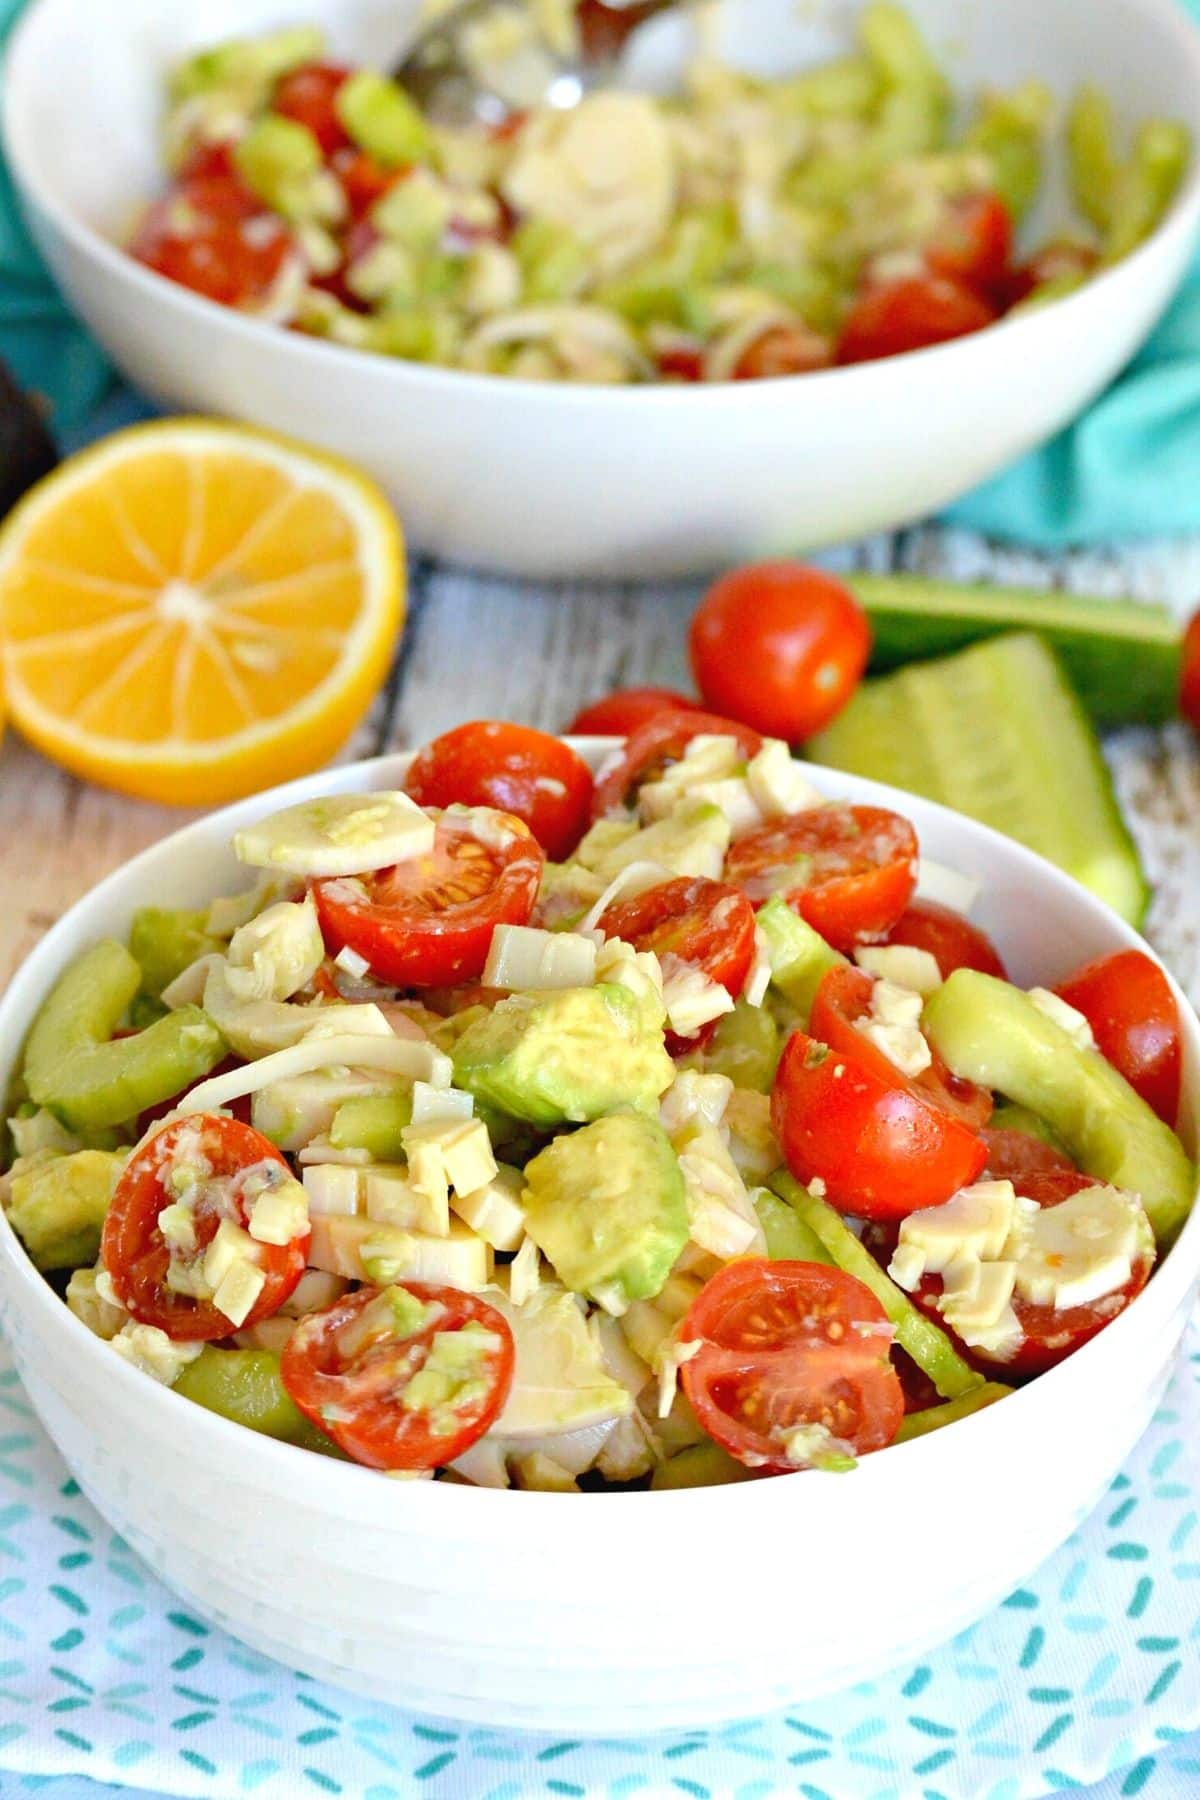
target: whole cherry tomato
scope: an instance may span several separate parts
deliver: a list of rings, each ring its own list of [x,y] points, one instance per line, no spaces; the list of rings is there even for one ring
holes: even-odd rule
[[[592,703],[581,710],[568,727],[569,735],[628,736],[649,719],[668,711],[700,710],[699,703],[670,689],[650,687],[633,687],[617,691]]]
[[[442,808],[455,804],[492,807],[524,820],[552,861],[563,861],[570,855],[590,822],[593,782],[589,768],[574,750],[557,738],[526,726],[488,721],[479,721],[462,725],[433,740],[417,754],[404,781],[407,792],[422,805]]]

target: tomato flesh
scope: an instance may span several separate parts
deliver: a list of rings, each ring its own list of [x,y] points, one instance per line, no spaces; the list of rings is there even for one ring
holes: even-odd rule
[[[557,738],[525,726],[481,721],[461,726],[433,740],[417,754],[404,781],[407,792],[423,806],[444,807],[454,804],[492,807],[524,820],[551,860],[563,861],[571,854],[590,822],[593,782],[589,769],[576,752]]]
[[[515,1356],[511,1330],[503,1316],[479,1297],[447,1286],[408,1282],[389,1290],[363,1286],[326,1308],[303,1319],[283,1349],[280,1372],[283,1383],[296,1405],[351,1458],[375,1469],[432,1469],[449,1463],[485,1433],[501,1411],[511,1386]],[[469,1381],[441,1401],[421,1401],[409,1384],[438,1353],[438,1338],[460,1337],[466,1331],[478,1340]],[[400,1297],[416,1318],[394,1312],[390,1296]]]
[[[998,314],[990,304],[969,287],[943,276],[929,275],[867,288],[853,305],[843,325],[837,348],[837,362],[847,364],[876,360],[927,347],[972,333],[994,322]]]
[[[792,1174],[804,1184],[819,1178],[830,1203],[843,1212],[863,1219],[894,1220],[926,1207],[939,1205],[977,1178],[986,1163],[987,1149],[970,1116],[949,1102],[939,1083],[923,1085],[905,1075],[855,1028],[854,1020],[864,1006],[861,971],[838,967],[824,976],[813,1005],[813,1028],[836,1040],[834,1045],[797,1031],[786,1044],[772,1092],[772,1122]]]
[[[350,75],[350,70],[336,65],[315,63],[295,69],[282,77],[275,88],[271,110],[306,127],[316,138],[325,156],[350,144],[350,140],[337,114],[335,102],[337,93]]]
[[[831,358],[828,344],[819,334],[799,326],[781,324],[768,328],[744,349],[733,370],[732,380],[739,381],[765,379],[810,372],[829,366]]]
[[[201,176],[180,183],[167,197],[148,208],[129,247],[134,258],[161,275],[209,299],[233,307],[251,307],[270,291],[291,248],[291,237],[283,221],[262,210],[261,203],[233,177]]]
[[[500,812],[492,815],[491,843],[482,842],[470,822],[451,813],[438,816],[435,843],[430,853],[353,880],[338,878],[314,881],[312,889],[326,945],[334,956],[347,945],[365,959],[377,980],[396,986],[449,986],[479,978],[497,923],[526,924],[531,916],[544,863],[542,852],[524,821]]]
[[[964,197],[951,205],[942,228],[926,251],[925,259],[934,274],[949,278],[981,293],[986,299],[1001,293],[1008,275],[1013,243],[1012,218],[1007,208],[995,193]]]
[[[786,561],[755,564],[726,574],[711,587],[691,621],[688,640],[693,671],[707,706],[747,722],[763,733],[798,744],[824,728],[849,700],[864,670],[870,650],[870,631],[864,612],[844,584],[821,570]]]
[[[766,824],[735,841],[726,858],[725,878],[742,888],[757,907],[776,892],[783,892],[789,905],[837,949],[850,950],[859,942],[882,939],[901,916],[915,889],[918,845],[912,826],[899,815],[883,808],[829,804]]]
[[[904,1415],[904,1395],[890,1359],[891,1328],[880,1304],[860,1282],[838,1269],[798,1261],[740,1258],[726,1265],[703,1286],[680,1329],[681,1341],[702,1346],[680,1370],[683,1389],[702,1428],[728,1452],[751,1468],[780,1473],[797,1467],[786,1451],[790,1434],[809,1425],[821,1426],[858,1456],[890,1444]]]
[[[622,759],[596,786],[593,804],[593,817],[598,818],[633,804],[638,788],[682,757],[689,743],[699,735],[721,735],[733,737],[748,760],[763,746],[760,734],[747,726],[688,706],[684,709],[663,711],[652,715],[630,733]]]
[[[736,999],[744,988],[754,957],[756,928],[753,907],[738,889],[703,878],[682,877],[609,907],[598,923],[607,938],[620,938],[642,951],[651,950],[660,956],[670,954],[697,968]],[[667,1031],[666,1047],[673,1056],[695,1048],[715,1031],[716,1020],[688,1039]]]
[[[159,1213],[180,1198],[169,1182],[179,1166],[198,1171],[191,1211],[195,1240],[194,1250],[176,1260],[175,1267],[198,1265],[224,1218],[245,1229],[247,1222],[246,1173],[279,1169],[292,1179],[285,1159],[268,1139],[241,1121],[216,1115],[196,1114],[170,1122],[137,1149],[120,1176],[104,1224],[100,1255],[120,1302],[138,1322],[158,1328],[173,1340],[212,1340],[230,1336],[235,1324],[208,1300],[173,1290],[168,1284],[173,1255],[158,1223]],[[309,1228],[285,1245],[257,1244],[257,1264],[267,1280],[242,1325],[249,1326],[277,1311],[303,1275],[310,1234]]]
[[[1021,1192],[1025,1191],[1021,1183],[1031,1176],[1049,1173],[1074,1175],[1077,1171],[1068,1155],[1034,1135],[1009,1127],[985,1127],[981,1133],[988,1152],[986,1170],[989,1177],[997,1179],[1011,1179]]]
[[[1196,611],[1187,625],[1183,641],[1183,666],[1180,695],[1180,711],[1196,731],[1200,733],[1200,611]]]
[[[633,687],[612,693],[583,708],[574,718],[568,728],[568,734],[582,736],[629,736],[648,720],[664,712],[699,710],[698,703],[673,690],[650,687]]]
[[[1178,1115],[1182,1068],[1181,1026],[1178,1007],[1163,969],[1141,951],[1130,949],[1091,961],[1054,989],[1060,997],[1087,1017],[1099,1050],[1155,1112],[1173,1129]]]
[[[961,915],[941,904],[925,900],[914,899],[888,931],[886,944],[909,946],[926,951],[933,956],[944,981],[956,969],[967,968],[1007,980],[1004,964],[990,938]]]

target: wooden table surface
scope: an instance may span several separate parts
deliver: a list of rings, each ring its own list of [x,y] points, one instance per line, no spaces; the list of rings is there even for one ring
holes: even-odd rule
[[[468,575],[417,560],[410,571],[409,622],[389,680],[346,757],[413,745],[466,718],[509,717],[549,729],[561,729],[583,701],[630,682],[688,686],[683,635],[699,586],[524,586]],[[61,773],[9,733],[0,751],[0,983],[62,911],[131,854],[184,823],[193,814],[121,798]],[[1200,1005],[1200,751],[1185,727],[1165,731],[1133,730],[1114,735],[1107,745],[1123,806],[1136,835],[1157,893],[1146,930]],[[1200,536],[1056,558],[997,548],[967,533],[924,527],[866,543],[831,559],[835,564],[907,569],[1167,602],[1183,616],[1200,603]]]

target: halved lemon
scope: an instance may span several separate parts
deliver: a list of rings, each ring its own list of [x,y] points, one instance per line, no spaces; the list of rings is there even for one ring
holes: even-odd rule
[[[272,434],[220,421],[187,418],[135,426],[76,456],[32,489],[0,529],[0,628],[9,714],[26,737],[66,769],[120,791],[168,803],[216,804],[310,771],[328,760],[357,726],[386,675],[404,618],[404,558],[400,527],[380,490],[346,463]]]

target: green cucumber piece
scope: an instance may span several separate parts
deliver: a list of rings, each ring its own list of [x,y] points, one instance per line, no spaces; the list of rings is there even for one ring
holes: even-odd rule
[[[1132,924],[1141,920],[1150,894],[1136,849],[1120,815],[1100,745],[1053,651],[1036,635],[1021,633],[998,637],[939,660],[917,664],[864,684],[838,718],[806,747],[815,761],[893,784],[956,809],[1020,841],[1075,877]]]
[[[977,641],[1012,631],[1035,631],[1049,643],[1059,657],[1089,715],[1101,728],[1133,723],[1163,723],[1177,715],[1182,662],[1182,636],[1178,625],[1165,607],[1052,592],[951,583],[919,576],[852,574],[845,579],[868,614],[873,636],[870,670],[880,672],[961,649]]]
[[[772,1259],[797,1260],[832,1265],[833,1259],[819,1238],[791,1204],[769,1188],[752,1189],[752,1200],[766,1239],[766,1255]]]
[[[823,939],[817,931],[790,908],[781,894],[776,894],[758,911],[757,922],[766,939],[772,983],[806,1022],[818,984],[829,969],[844,963],[846,959]]]
[[[710,1042],[702,1052],[690,1059],[690,1065],[708,1072],[724,1074],[738,1087],[762,1093],[770,1093],[781,1050],[780,1034],[774,1018],[764,1006],[752,1006],[743,999],[738,999],[732,1012],[723,1015]]]
[[[932,1432],[983,1409],[1010,1395],[1014,1390],[1002,1384],[990,1381],[962,1396],[938,1406],[907,1414],[902,1421],[893,1442],[905,1442]]]
[[[334,1456],[341,1454],[296,1406],[281,1382],[279,1356],[266,1350],[220,1349],[207,1344],[198,1357],[184,1367],[172,1389],[199,1405],[260,1434]]]
[[[1019,988],[973,970],[959,969],[927,1001],[921,1021],[925,1034],[954,1074],[995,1090],[1039,1116],[1060,1136],[1077,1165],[1096,1180],[1139,1195],[1161,1250],[1172,1242],[1190,1212],[1196,1195],[1196,1173],[1177,1137],[1098,1051],[1080,1047]]]
[[[140,966],[142,993],[155,999],[180,974],[202,955],[222,952],[226,945],[205,931],[207,911],[174,910],[146,907],[135,913],[130,930],[130,951]]]
[[[1008,1101],[1004,1101],[996,1105],[988,1122],[989,1130],[1013,1130],[1037,1139],[1055,1150],[1065,1154],[1066,1147],[1061,1138],[1036,1114],[1028,1108]]]
[[[822,1243],[834,1265],[856,1278],[874,1294],[895,1328],[895,1340],[930,1379],[944,1399],[957,1399],[982,1385],[984,1378],[964,1361],[946,1334],[911,1302],[907,1295],[894,1283],[837,1212],[794,1180],[784,1169],[771,1176],[770,1187],[796,1210],[801,1220]]]
[[[226,1043],[200,1007],[184,1006],[130,1037],[111,1038],[142,982],[141,966],[116,940],[102,940],[70,964],[36,1016],[27,1041],[23,1074],[30,1096],[74,1131],[85,1133],[123,1124],[196,1082],[222,1058]]]
[[[754,1472],[731,1457],[715,1443],[706,1442],[685,1449],[657,1466],[651,1478],[650,1489],[660,1491],[734,1483],[755,1479]]]

